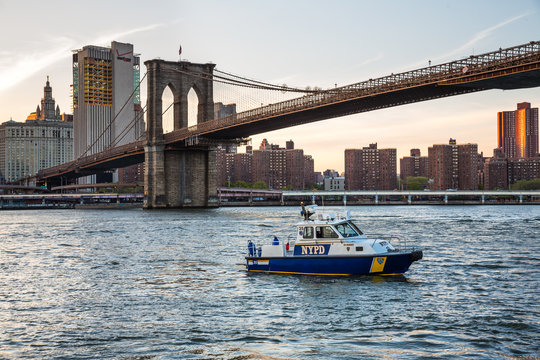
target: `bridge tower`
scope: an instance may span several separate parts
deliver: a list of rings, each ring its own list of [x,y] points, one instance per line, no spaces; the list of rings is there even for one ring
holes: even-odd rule
[[[150,60],[145,62],[147,69],[147,125],[145,151],[145,189],[146,199],[145,208],[213,207],[218,205],[216,183],[216,152],[214,147],[208,146],[190,146],[187,142],[173,146],[165,146],[162,117],[163,110],[162,103],[162,95],[166,87],[170,88],[173,94],[174,124],[174,131],[188,127],[188,93],[193,88],[198,98],[198,109],[197,124],[214,119],[213,86],[211,76],[206,77],[202,74],[213,74],[214,64],[197,64],[184,61],[172,62],[161,60]]]

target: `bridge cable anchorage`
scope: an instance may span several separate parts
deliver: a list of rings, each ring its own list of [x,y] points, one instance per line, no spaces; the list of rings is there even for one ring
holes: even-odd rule
[[[116,119],[120,114],[125,107],[138,89],[139,89],[140,85],[144,80],[144,79],[147,75],[147,71],[143,76],[143,77],[139,82],[125,102],[119,111],[110,122],[108,125],[102,132],[94,141],[91,145],[87,147],[86,151],[76,159],[74,160],[77,161],[86,156],[88,152],[92,149],[97,142],[102,139],[102,138],[105,134],[111,127]]]

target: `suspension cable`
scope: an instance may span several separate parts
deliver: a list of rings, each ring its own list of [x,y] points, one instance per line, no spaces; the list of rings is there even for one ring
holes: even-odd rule
[[[193,71],[189,72],[174,68],[173,67],[165,66],[167,69],[187,75],[205,80],[237,86],[267,90],[290,92],[307,93],[319,93],[324,91],[322,90],[305,90],[294,88],[292,88],[276,85],[255,81],[253,81],[254,83],[232,79],[214,74],[198,71]],[[256,83],[265,84],[267,85],[260,85]],[[237,76],[235,77],[242,78]]]
[[[232,74],[218,69],[214,69],[214,71],[219,73],[237,78],[250,82],[264,85],[279,88],[279,90],[285,91],[306,92],[320,92],[324,90],[317,91],[319,90],[301,90],[303,89],[289,87],[285,85],[277,85],[256,80]]]

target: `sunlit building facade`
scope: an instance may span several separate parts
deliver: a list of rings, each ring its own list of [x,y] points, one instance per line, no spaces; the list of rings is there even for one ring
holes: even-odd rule
[[[502,149],[507,158],[530,158],[535,157],[538,153],[538,108],[531,108],[531,104],[527,102],[517,103],[517,110],[511,111],[505,111],[497,113],[497,125],[498,147]]]
[[[133,142],[141,137],[144,131],[144,124],[140,102],[140,88],[138,87],[140,75],[140,58],[134,54],[133,44],[112,42],[110,47],[86,46],[74,52],[73,57],[73,82],[74,140],[74,154],[75,158],[100,152],[108,148]]]

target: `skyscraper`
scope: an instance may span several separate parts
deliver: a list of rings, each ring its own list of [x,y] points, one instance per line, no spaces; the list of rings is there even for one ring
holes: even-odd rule
[[[74,120],[74,158],[103,151],[108,148],[132,142],[140,138],[144,130],[144,126],[140,102],[140,91],[138,87],[140,74],[140,58],[134,54],[132,44],[121,43],[113,41],[110,48],[94,46],[86,46],[74,52],[73,57],[73,98]]]
[[[529,102],[517,103],[517,110],[499,112],[497,116],[498,142],[498,147],[502,148],[508,158],[530,158],[538,155],[538,108],[532,108]]]
[[[310,155],[304,155],[304,188],[307,189],[315,182],[316,182],[314,171],[314,160],[312,156]]]

